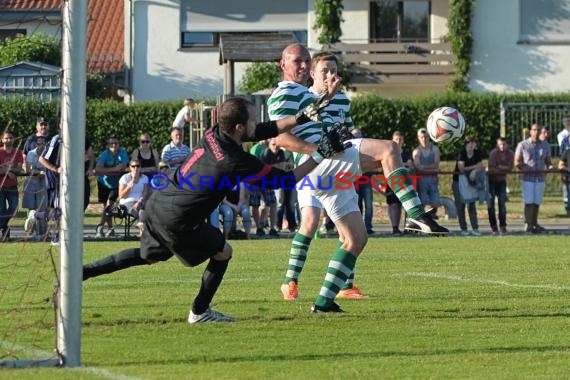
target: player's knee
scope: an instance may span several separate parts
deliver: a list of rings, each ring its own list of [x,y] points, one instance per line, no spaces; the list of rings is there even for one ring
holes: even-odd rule
[[[220,261],[226,261],[232,258],[233,250],[231,246],[226,241],[226,243],[222,251],[217,253],[213,258],[214,259]]]
[[[363,250],[366,244],[368,239],[367,235],[364,234],[360,235],[356,236],[352,236],[344,239],[342,246],[343,249],[350,252],[356,256],[358,256]]]

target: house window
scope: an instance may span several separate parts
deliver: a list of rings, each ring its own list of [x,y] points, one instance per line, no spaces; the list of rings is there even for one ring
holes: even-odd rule
[[[0,29],[0,43],[4,42],[6,38],[14,38],[18,35],[22,35],[26,37],[27,33],[26,29]]]
[[[182,32],[182,47],[214,47],[218,46],[219,42],[219,33],[211,32]]]
[[[219,47],[219,41],[220,33],[216,32],[182,32],[182,48],[198,48]],[[298,30],[300,31],[283,32],[281,33],[288,34],[292,34],[297,42],[304,44],[308,43],[307,42],[307,30]]]
[[[519,43],[534,44],[570,44],[570,1],[566,0],[544,0],[540,1],[532,0],[520,0],[520,32]]]
[[[370,3],[370,33],[371,39],[381,42],[397,42],[416,41],[427,42],[429,37],[430,0],[375,0]]]

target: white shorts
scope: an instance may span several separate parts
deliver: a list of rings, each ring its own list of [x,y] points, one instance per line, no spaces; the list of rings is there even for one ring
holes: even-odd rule
[[[545,182],[535,182],[521,181],[521,185],[522,189],[524,204],[536,204],[540,205],[543,200],[545,188]]]
[[[319,208],[324,207],[333,222],[350,213],[355,211],[360,212],[358,205],[358,196],[352,184],[356,178],[355,177],[362,174],[360,163],[360,146],[362,139],[351,139],[352,147],[331,159],[325,159],[310,173],[304,179],[297,183],[298,201],[300,208],[310,206]],[[307,160],[309,156],[305,155],[300,162],[301,163]],[[341,179],[337,175],[340,173],[346,173]]]

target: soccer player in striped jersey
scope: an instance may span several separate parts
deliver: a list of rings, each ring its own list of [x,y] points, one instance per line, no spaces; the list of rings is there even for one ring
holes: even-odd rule
[[[308,176],[312,184],[324,182],[329,178],[333,180],[332,187],[312,188],[306,186],[298,187],[298,199],[301,210],[301,225],[292,242],[285,283],[280,287],[285,299],[293,300],[298,297],[297,283],[300,270],[305,262],[311,239],[318,226],[321,204],[337,226],[341,243],[336,249],[329,263],[326,276],[318,296],[310,311],[315,313],[328,312],[342,312],[341,308],[333,301],[353,271],[357,259],[367,242],[367,232],[357,202],[357,197],[354,188],[343,190],[337,188],[335,173],[346,172],[354,176],[366,171],[375,170],[381,166],[395,194],[401,201],[409,216],[405,229],[431,234],[445,235],[450,231],[440,226],[426,214],[408,176],[408,171],[402,162],[398,145],[390,140],[364,139],[353,139],[351,148],[347,149],[334,160],[326,161]],[[269,115],[272,120],[278,120],[295,114],[311,102],[314,96],[306,86],[312,63],[308,50],[301,44],[291,44],[284,49],[280,62],[283,78],[268,100]],[[290,131],[277,137],[277,143],[284,148],[297,153],[296,163],[301,163],[308,159],[312,144],[318,141],[323,124],[332,122],[331,116],[325,113],[322,117],[323,123],[313,122],[299,125]],[[340,79],[336,73],[328,69],[324,80],[329,94],[335,94],[340,84]],[[397,180],[405,179],[403,186]]]

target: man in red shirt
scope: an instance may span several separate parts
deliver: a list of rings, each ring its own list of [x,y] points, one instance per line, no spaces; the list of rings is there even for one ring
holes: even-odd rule
[[[14,148],[14,137],[11,132],[5,131],[2,135],[2,147],[0,147],[0,242],[9,240],[10,234],[10,230],[8,225],[10,220],[15,214],[17,210],[18,202],[17,174],[22,170],[23,158],[22,152],[18,149]]]

